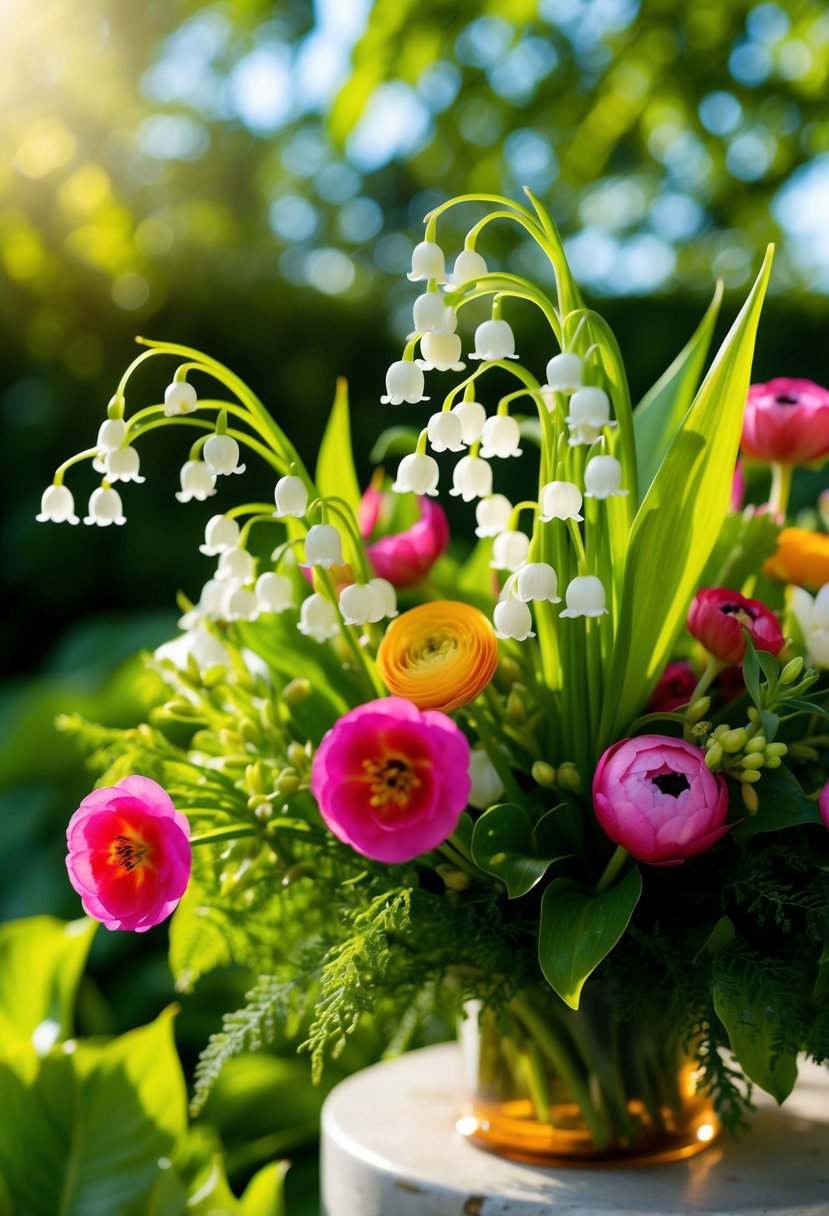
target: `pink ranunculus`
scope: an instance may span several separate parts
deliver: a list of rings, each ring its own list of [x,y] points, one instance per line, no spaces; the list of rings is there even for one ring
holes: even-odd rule
[[[392,863],[405,862],[436,847],[451,834],[468,802],[470,750],[466,737],[449,717],[440,711],[421,711],[408,700],[392,697],[369,702],[346,713],[324,737],[313,760],[311,789],[327,827],[342,841],[371,859]]]
[[[776,617],[761,601],[744,597],[738,592],[725,588],[708,588],[698,591],[690,605],[687,621],[687,629],[709,654],[727,666],[740,665],[745,655],[746,643],[744,630],[748,632],[755,648],[777,655],[786,642]]]
[[[115,786],[97,789],[84,798],[67,827],[68,854],[66,862],[71,884],[81,897],[85,913],[102,922],[107,928],[144,932],[171,915],[185,890],[190,876],[191,858],[188,820],[176,810],[166,791],[150,778],[134,775],[122,779]]]
[[[689,703],[690,698],[699,680],[686,660],[667,664],[657,683],[647,704],[646,711],[650,713],[663,712],[670,712]]]
[[[780,377],[763,384],[751,385],[744,413],[741,447],[744,453],[751,458],[782,464],[805,464],[829,455],[829,390],[809,380]]]
[[[445,550],[449,541],[449,528],[445,513],[439,504],[424,496],[418,496],[420,518],[405,531],[382,537],[366,547],[366,554],[377,576],[388,580],[397,588],[409,587],[424,577]],[[365,491],[357,514],[362,536],[368,538],[380,519],[387,496],[373,485]]]
[[[640,861],[659,866],[678,865],[688,858],[709,848],[730,829],[725,820],[729,808],[725,779],[708,771],[703,750],[682,740],[658,735],[644,735],[618,742],[606,751],[599,762],[593,781],[594,808],[601,827],[609,837]]]

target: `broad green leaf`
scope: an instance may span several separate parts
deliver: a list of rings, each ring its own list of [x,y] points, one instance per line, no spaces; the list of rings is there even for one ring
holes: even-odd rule
[[[749,576],[755,574],[766,559],[774,552],[781,527],[769,513],[746,516],[738,513],[730,513],[727,517],[710,557],[700,578],[700,586],[740,588]]]
[[[718,281],[713,298],[697,329],[687,344],[674,361],[645,395],[634,410],[633,419],[637,456],[639,499],[643,498],[655,475],[697,391],[716,322],[723,293],[722,281]]]
[[[728,916],[721,916],[693,955],[692,963],[696,964],[705,954],[713,954],[718,952],[732,941],[735,935],[734,924]]]
[[[602,751],[610,740],[619,737],[641,709],[670,656],[673,644],[683,624],[689,603],[726,517],[741,428],[743,407],[748,391],[755,335],[771,265],[771,248],[753,289],[711,367],[635,517],[628,550],[614,653],[605,689],[597,751]]]
[[[538,853],[531,817],[523,807],[511,804],[501,804],[488,809],[475,824],[472,840],[472,855],[475,862],[481,869],[504,882],[511,899],[518,898],[528,893],[542,878],[552,863],[568,853],[567,849],[551,854]]]
[[[0,1216],[14,1216],[14,1210],[12,1206],[11,1198],[7,1186],[1,1174],[0,1176]]]
[[[321,495],[339,497],[347,503],[356,517],[361,497],[361,493],[353,461],[347,382],[341,377],[337,382],[336,395],[320,445],[316,469],[316,485]]]
[[[79,1043],[72,1052],[56,1049],[42,1060],[29,1083],[5,1061],[0,1061],[0,1173],[5,1177],[15,1210],[33,1216],[146,1216],[159,1176],[159,1158],[170,1158],[186,1127],[185,1084],[172,1036],[172,1010],[167,1011],[152,1024],[107,1043]]]
[[[586,980],[622,937],[641,894],[642,882],[638,868],[634,868],[615,886],[599,894],[593,893],[567,878],[554,879],[545,891],[542,900],[539,930],[539,959],[542,971],[555,992],[573,1009],[578,1009],[581,990]]]
[[[72,1032],[72,1014],[77,988],[98,923],[86,918],[66,923],[44,915],[7,923],[0,928],[0,1048],[10,1048],[16,1039],[32,1040],[38,1050],[45,1053],[55,1042],[68,1038]]]
[[[759,799],[759,809],[754,815],[745,817],[734,829],[734,834],[742,839],[747,839],[761,833],[783,830],[805,824],[822,822],[817,803],[813,800],[808,799],[796,779],[786,768],[782,766],[776,770],[763,771],[761,779],[754,787]]]
[[[231,1190],[227,1179],[223,1162],[221,1156],[215,1156],[207,1171],[197,1178],[194,1189],[187,1201],[187,1216],[245,1216],[243,1207]]]
[[[777,1051],[774,1045],[781,1026],[781,1015],[771,988],[765,983],[751,982],[747,972],[729,974],[726,982],[715,982],[713,993],[715,1010],[728,1034],[730,1047],[746,1075],[781,1104],[790,1093],[797,1077],[797,1060],[794,1054]]]
[[[146,1216],[187,1216],[187,1207],[185,1191],[177,1172],[171,1167],[159,1170],[157,1181],[149,1199]]]
[[[255,1174],[248,1184],[241,1198],[240,1205],[242,1216],[285,1216],[285,1203],[284,1184],[289,1165],[288,1161],[278,1161],[265,1166]]]

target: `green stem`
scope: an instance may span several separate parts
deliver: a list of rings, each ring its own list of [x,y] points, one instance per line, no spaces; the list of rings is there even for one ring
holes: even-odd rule
[[[619,844],[616,849],[599,880],[596,886],[596,893],[598,894],[603,892],[609,888],[619,871],[629,856],[628,852]]]
[[[793,469],[793,465],[774,462],[771,466],[772,479],[769,503],[769,509],[772,515],[785,517],[791,489]]]

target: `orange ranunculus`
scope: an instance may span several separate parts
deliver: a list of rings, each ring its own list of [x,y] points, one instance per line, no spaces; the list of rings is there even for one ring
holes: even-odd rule
[[[434,709],[448,712],[473,700],[489,683],[497,665],[497,646],[491,622],[477,609],[463,602],[440,601],[425,603],[403,613],[389,625],[378,652],[377,661],[380,674],[392,694],[409,700],[420,709]]]
[[[778,537],[776,552],[764,563],[763,572],[773,578],[798,585],[815,592],[829,581],[829,535],[795,527],[782,529]]]

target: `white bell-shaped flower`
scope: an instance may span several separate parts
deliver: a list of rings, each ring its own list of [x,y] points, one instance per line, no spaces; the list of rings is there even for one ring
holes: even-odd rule
[[[126,421],[122,418],[112,418],[104,420],[99,429],[96,446],[102,452],[112,451],[121,447],[126,437]]]
[[[562,618],[591,617],[598,617],[607,613],[605,605],[606,599],[604,587],[598,577],[591,575],[587,576],[578,576],[569,583],[565,593],[566,609],[560,613]]]
[[[496,637],[503,639],[512,639],[520,641],[536,636],[532,628],[532,614],[527,604],[514,598],[509,598],[496,604],[493,617]]]
[[[461,338],[455,333],[428,333],[423,335],[420,343],[422,358],[418,361],[419,365],[423,370],[454,371],[464,370],[465,365],[461,360]]]
[[[381,403],[396,405],[405,403],[414,404],[430,399],[424,396],[425,381],[422,369],[417,363],[409,360],[401,360],[391,364],[386,374],[386,394],[380,398]]]
[[[487,417],[482,433],[480,454],[484,458],[519,456],[523,453],[520,447],[520,430],[517,421],[509,415],[499,415]]]
[[[491,319],[479,325],[475,332],[475,349],[469,358],[479,360],[499,360],[507,358],[515,359],[515,341],[513,332],[509,323],[501,319]]]
[[[79,524],[79,518],[76,514],[73,495],[66,486],[53,484],[47,487],[41,498],[41,511],[36,517],[37,521],[67,522],[74,525]]]
[[[274,516],[278,518],[286,516],[299,517],[304,516],[308,501],[308,492],[305,484],[300,477],[293,476],[284,476],[277,481],[274,493],[276,508]]]
[[[230,591],[227,599],[226,612],[227,620],[255,620],[259,614],[260,608],[258,598],[252,589],[239,586],[234,586]]]
[[[584,473],[585,489],[585,496],[600,499],[605,499],[611,496],[625,496],[629,491],[621,489],[622,467],[619,461],[615,457],[608,455],[600,455],[592,458],[587,462]]]
[[[203,453],[205,461],[210,471],[216,476],[236,473],[240,474],[245,471],[245,464],[239,464],[240,450],[237,441],[228,435],[213,434],[205,441]]]
[[[201,553],[207,556],[215,556],[227,549],[237,546],[240,534],[240,527],[236,520],[225,515],[217,514],[210,518],[205,528],[205,542],[199,547]]]
[[[463,443],[468,446],[480,441],[484,426],[487,420],[487,414],[484,406],[474,400],[464,400],[455,405],[451,412],[460,418],[462,426],[462,435]]]
[[[554,519],[583,521],[583,517],[580,512],[583,501],[581,491],[574,483],[565,481],[554,481],[542,486],[540,501],[540,518],[543,523]]]
[[[387,579],[376,577],[369,581],[368,585],[376,601],[374,611],[377,615],[373,615],[369,618],[370,622],[378,621],[384,618],[391,619],[399,615],[397,607],[397,593],[392,583]]]
[[[330,524],[316,524],[310,528],[305,538],[305,564],[309,566],[318,565],[325,569],[344,564],[341,536],[337,528]]]
[[[814,599],[813,608],[813,620],[815,628],[825,629],[829,629],[829,584],[824,584],[818,591]]]
[[[335,636],[340,627],[340,620],[335,606],[330,600],[319,594],[315,593],[303,600],[300,610],[300,620],[298,626],[300,632],[316,641],[321,643]]]
[[[166,388],[164,396],[164,414],[168,417],[189,414],[196,410],[198,402],[195,388],[186,381],[174,381]]]
[[[196,626],[181,634],[176,638],[159,646],[154,652],[153,658],[159,663],[166,662],[171,663],[179,671],[186,670],[190,657],[195,661],[201,674],[213,667],[230,665],[230,657],[228,651],[212,633],[202,626]]]
[[[436,243],[429,241],[423,241],[416,245],[412,254],[412,268],[407,277],[411,281],[433,280],[442,284],[445,280],[445,260],[443,251]]]
[[[533,562],[525,565],[519,570],[514,584],[513,591],[514,597],[523,602],[534,600],[555,603],[561,602],[557,592],[558,588],[556,571],[548,563],[538,562]]]
[[[428,292],[418,297],[415,301],[413,308],[413,316],[414,332],[408,336],[411,340],[416,334],[435,333],[454,333],[457,327],[457,316],[455,310],[446,304],[442,296],[435,292]]]
[[[489,497],[492,493],[492,470],[490,464],[485,460],[476,456],[464,456],[456,465],[453,472],[453,487],[449,493],[454,496],[461,496],[463,500],[467,502],[477,498]]]
[[[403,457],[398,468],[397,477],[391,488],[394,492],[401,493],[410,492],[421,495],[437,496],[439,469],[434,458],[424,454],[413,453]]]
[[[486,750],[480,746],[471,750],[468,771],[471,783],[468,799],[469,804],[478,810],[484,810],[496,803],[504,793],[504,785]]]
[[[493,569],[512,571],[520,569],[527,561],[530,542],[530,538],[524,533],[520,531],[506,531],[501,533],[495,538],[493,546],[493,555],[490,565]]]
[[[180,618],[178,622],[180,628],[186,630],[192,629],[207,620],[220,620],[226,617],[226,603],[229,592],[237,584],[229,580],[219,580],[214,577],[208,580],[203,586],[197,604]]]
[[[293,585],[290,578],[275,571],[270,571],[262,574],[257,578],[254,589],[260,613],[280,613],[294,606],[293,597]]]
[[[438,452],[447,451],[462,451],[464,447],[463,440],[463,430],[461,421],[452,411],[442,411],[430,416],[427,426],[427,434],[429,442],[433,450]]]
[[[139,474],[140,458],[138,451],[132,446],[128,445],[112,451],[107,451],[104,459],[106,479],[112,482],[116,481],[143,483],[146,479]]]
[[[815,666],[821,669],[829,668],[829,630],[823,629],[815,629],[809,636],[807,642],[807,648],[810,656]]]
[[[464,249],[456,258],[451,275],[447,282],[447,287],[456,288],[479,279],[488,272],[486,261],[480,253],[472,249]]]
[[[236,546],[226,549],[220,553],[215,578],[221,581],[229,580],[240,584],[252,582],[255,572],[255,561],[252,555],[245,549]]]
[[[111,524],[122,525],[126,522],[120,496],[116,490],[104,487],[99,487],[91,494],[88,507],[88,513],[83,522],[88,525],[107,526]]]
[[[595,442],[604,427],[615,427],[616,423],[610,420],[610,401],[604,390],[595,386],[580,388],[570,399],[570,412],[567,419],[570,430],[569,446]]]
[[[513,508],[510,500],[501,494],[496,494],[481,499],[476,505],[476,518],[477,526],[474,533],[480,538],[489,537],[495,537],[507,529]]]
[[[339,607],[345,624],[361,626],[369,622],[378,606],[378,599],[367,584],[352,584],[343,588],[339,596]]]
[[[174,496],[182,503],[195,499],[201,501],[215,494],[216,477],[203,461],[188,460],[182,467],[180,474],[181,490]]]
[[[578,355],[572,352],[561,352],[550,359],[546,368],[546,383],[545,387],[551,390],[567,394],[573,393],[581,388],[583,384],[583,361]]]

